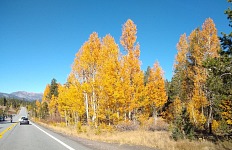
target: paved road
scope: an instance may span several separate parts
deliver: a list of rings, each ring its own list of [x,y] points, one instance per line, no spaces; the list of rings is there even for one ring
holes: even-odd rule
[[[30,122],[30,125],[19,125],[18,121],[21,116],[27,116],[27,112],[26,108],[22,107],[18,115],[14,116],[12,121],[16,123],[10,123],[10,122],[9,118],[7,121],[3,122],[0,123],[0,146],[0,150],[68,150],[90,150],[90,148],[84,146],[78,143],[60,135],[55,133],[40,126],[34,123]]]

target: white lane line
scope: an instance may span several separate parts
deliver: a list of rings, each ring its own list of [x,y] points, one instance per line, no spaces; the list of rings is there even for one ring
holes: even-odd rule
[[[51,135],[45,131],[38,127],[38,126],[31,122],[32,126],[33,125],[40,130],[55,140],[64,146],[68,149],[71,150],[75,150],[75,149],[66,144],[60,140]]]

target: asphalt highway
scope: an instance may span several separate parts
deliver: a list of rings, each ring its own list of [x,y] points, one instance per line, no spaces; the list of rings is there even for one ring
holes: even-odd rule
[[[58,134],[53,132],[34,123],[29,120],[31,124],[27,125],[20,125],[18,122],[22,115],[23,116],[27,116],[27,111],[25,107],[22,107],[19,113],[13,117],[13,123],[11,123],[9,118],[5,121],[4,122],[0,122],[0,150],[89,150],[91,149],[77,142]]]

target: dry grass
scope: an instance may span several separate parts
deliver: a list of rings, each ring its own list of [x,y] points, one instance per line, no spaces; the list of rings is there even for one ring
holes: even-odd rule
[[[166,150],[216,150],[231,149],[232,143],[230,142],[222,142],[218,144],[217,145],[211,142],[202,140],[203,141],[192,141],[192,142],[188,140],[175,141],[170,138],[170,133],[166,131],[154,131],[156,132],[139,130],[135,131],[127,131],[123,132],[115,131],[109,132],[109,130],[104,130],[94,129],[87,126],[81,127],[82,132],[77,132],[76,128],[72,127],[67,127],[66,128],[64,124],[47,124],[40,122],[38,122],[42,125],[64,134],[69,135],[75,136],[88,139],[97,141],[101,141],[111,143],[117,143],[124,144],[139,145]]]

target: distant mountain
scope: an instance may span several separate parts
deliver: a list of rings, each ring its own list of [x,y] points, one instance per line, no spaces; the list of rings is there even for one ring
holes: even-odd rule
[[[18,92],[9,93],[11,94],[4,93],[0,93],[0,97],[12,98],[21,99],[32,101],[35,100],[40,100],[41,102],[43,94],[44,93],[36,93],[30,92],[20,91],[16,91]]]
[[[7,98],[11,98],[22,99],[18,97],[7,93],[0,93],[0,98],[4,97]]]

